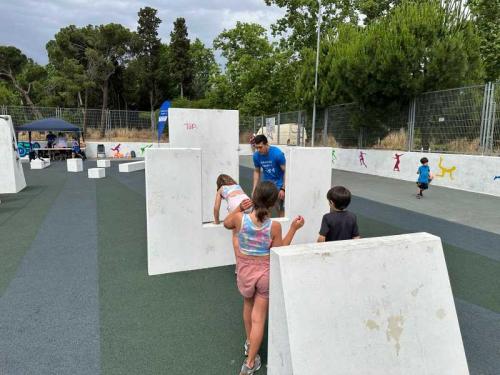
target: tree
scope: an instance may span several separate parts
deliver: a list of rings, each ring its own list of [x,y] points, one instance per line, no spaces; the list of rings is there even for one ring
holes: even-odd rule
[[[29,106],[30,106],[36,117],[42,117],[31,99],[32,89],[36,82],[44,78],[46,74],[45,69],[28,58],[17,48],[12,46],[0,46],[0,78],[9,81],[15,89],[21,96],[24,102]]]
[[[105,111],[108,107],[109,91],[109,82],[111,77],[117,70],[120,65],[124,65],[130,53],[130,45],[132,38],[132,33],[120,24],[109,24],[99,26],[94,28],[91,34],[89,46],[85,50],[85,56],[88,62],[88,75],[98,86],[102,92],[102,111],[100,131],[102,137],[105,133]]]
[[[313,48],[316,44],[317,17],[319,8],[317,0],[264,0],[268,6],[275,5],[286,10],[286,14],[275,23],[272,27],[273,36],[282,35],[282,45],[296,51],[300,52],[305,48]],[[346,23],[356,24],[358,21],[358,16],[355,5],[358,0],[322,0],[322,22],[321,27],[322,33],[328,30],[335,30],[337,26]]]
[[[193,65],[190,56],[190,41],[188,38],[188,34],[186,24],[184,18],[177,18],[174,23],[174,29],[170,35],[171,38],[169,47],[170,59],[170,69],[172,76],[179,88],[181,97],[190,96],[192,87],[193,77]]]
[[[204,97],[209,87],[209,82],[215,75],[219,73],[219,68],[215,60],[213,52],[210,48],[206,48],[204,44],[197,38],[190,46],[190,59],[193,65],[193,80],[192,85],[193,99],[199,99]]]
[[[342,26],[335,37],[326,38],[321,47],[322,54],[319,72],[319,104],[325,106],[341,102],[356,102],[359,107],[359,116],[353,119],[356,126],[371,127],[378,127],[390,108],[397,108],[408,102],[414,96],[426,91],[439,90],[476,82],[482,75],[481,62],[479,58],[479,42],[469,21],[463,21],[459,28],[455,21],[451,22],[444,8],[438,2],[432,1],[421,3],[403,1],[400,5],[393,9],[389,15],[364,28],[348,25]],[[305,57],[300,79],[297,85],[297,98],[303,98],[302,103],[307,106],[311,105],[313,94],[314,50],[309,50]]]
[[[289,50],[281,50],[272,45],[267,38],[265,29],[261,25],[237,22],[236,27],[232,29],[223,31],[214,41],[214,47],[221,51],[222,56],[227,59],[225,75],[215,77],[212,81],[212,88],[208,95],[214,106],[224,108],[237,108],[244,114],[259,114],[287,109],[295,103],[293,92],[294,78],[296,72],[297,62],[294,57],[294,53]]]
[[[14,105],[19,104],[20,100],[20,99],[17,93],[10,88],[5,82],[1,81],[0,82],[0,104],[3,105]]]
[[[474,18],[474,23],[481,40],[480,50],[485,68],[486,76],[486,80],[491,81],[497,81],[500,77],[500,1],[496,0],[470,0],[469,2]]]
[[[137,51],[137,68],[142,66],[142,70],[136,69],[137,74],[136,79],[143,83],[148,93],[150,109],[152,112],[159,101],[158,88],[158,82],[157,77],[159,65],[161,43],[158,37],[158,30],[161,20],[157,16],[157,10],[150,7],[140,8],[138,22],[137,33],[139,44]]]

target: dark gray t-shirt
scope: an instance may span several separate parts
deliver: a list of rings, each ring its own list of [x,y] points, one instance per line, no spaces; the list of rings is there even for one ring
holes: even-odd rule
[[[319,234],[325,237],[327,242],[328,241],[347,240],[359,236],[356,216],[350,212],[345,210],[343,211],[334,211],[323,216],[321,227]]]

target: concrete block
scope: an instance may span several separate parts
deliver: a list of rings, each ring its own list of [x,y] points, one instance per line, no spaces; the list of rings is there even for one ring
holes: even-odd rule
[[[49,159],[45,159],[37,158],[39,159],[32,160],[30,163],[30,169],[42,169],[46,168],[50,166],[50,161]]]
[[[82,172],[83,170],[83,163],[82,159],[78,158],[77,158],[66,159],[67,163],[67,171],[70,172]]]
[[[105,176],[105,169],[103,168],[89,168],[88,171],[88,178],[104,178]]]
[[[238,181],[239,177],[239,160],[238,156],[239,142],[239,112],[235,110],[217,110],[169,108],[169,132],[170,148],[200,148],[202,153],[202,222],[208,222],[213,221],[213,201],[216,191],[216,180],[219,174],[224,173],[229,175]],[[221,220],[224,216],[226,209],[221,209]]]
[[[332,148],[291,147],[287,149],[286,156],[287,161],[286,172],[285,215],[287,218],[292,219],[300,215],[304,217],[306,222],[303,228],[298,232],[294,238],[294,244],[315,242],[317,240],[323,215],[329,212],[330,210],[326,195],[331,186],[331,160]],[[283,231],[288,230],[288,225],[283,225]]]
[[[0,116],[0,194],[17,193],[26,187],[26,183],[20,157],[19,156],[17,150],[17,142],[11,118],[10,116]]]
[[[425,233],[294,246],[272,249],[271,256],[268,375],[314,375],[318,374],[345,375],[352,374],[381,375],[419,375],[424,374],[447,375],[464,375],[469,373],[440,238]]]
[[[207,224],[202,224],[202,188],[201,184],[202,172],[202,151],[198,149],[148,149],[146,153],[146,167],[145,171],[146,187],[147,225],[148,273],[152,275],[228,265],[235,262],[230,232],[221,225]]]
[[[106,159],[98,159],[97,162],[97,167],[102,168],[108,168],[112,165],[111,164],[110,160]]]
[[[138,162],[123,163],[119,164],[119,172],[126,172],[124,173],[132,172],[145,169],[145,162],[143,161],[136,161]]]

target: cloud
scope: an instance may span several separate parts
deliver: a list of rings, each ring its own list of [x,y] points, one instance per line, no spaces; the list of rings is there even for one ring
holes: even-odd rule
[[[158,15],[162,20],[159,30],[160,37],[165,44],[169,41],[173,21],[178,17],[185,17],[190,39],[200,38],[207,46],[211,46],[213,40],[222,30],[233,27],[237,21],[248,22],[256,22],[267,28],[284,13],[278,7],[267,7],[263,0],[185,0],[181,1],[165,0],[151,0],[147,2],[138,0],[51,0],[42,2],[35,0],[10,0],[3,3],[0,15],[0,45],[13,45],[19,48],[28,56],[40,63],[44,64],[48,61],[45,45],[57,33],[60,28],[73,24],[80,26],[91,24],[119,23],[133,30],[136,30],[137,13],[141,7],[150,6],[158,10]]]

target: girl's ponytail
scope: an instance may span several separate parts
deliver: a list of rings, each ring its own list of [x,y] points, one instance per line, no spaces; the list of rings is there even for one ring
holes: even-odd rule
[[[278,198],[279,191],[273,183],[268,181],[263,181],[258,184],[254,192],[252,201],[253,200],[255,212],[257,219],[261,222],[268,218],[270,214],[269,210],[275,205]]]

